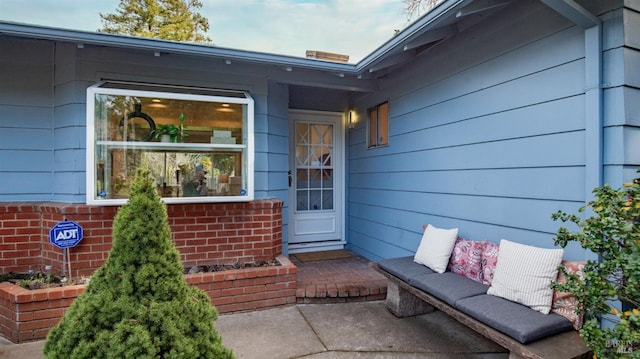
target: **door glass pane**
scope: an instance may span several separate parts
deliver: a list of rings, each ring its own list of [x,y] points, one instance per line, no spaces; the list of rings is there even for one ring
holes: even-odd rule
[[[309,174],[308,176],[309,169],[303,168],[298,168],[296,172],[297,178],[297,188],[300,189],[305,189],[309,187],[308,182]]]
[[[323,192],[323,204],[322,202],[323,209],[332,209],[333,207],[333,191],[331,190],[326,190],[324,191]]]
[[[311,169],[310,172],[309,186],[312,188],[320,188],[322,187],[321,174],[321,170],[317,169]]]
[[[296,209],[300,211],[331,210],[334,202],[333,195],[334,182],[332,162],[333,142],[333,125],[327,124],[297,122],[295,127],[296,135],[296,177],[295,181],[296,187],[297,204]]]
[[[309,191],[309,210],[321,210],[322,208],[321,198],[322,192],[321,190],[313,190]]]
[[[296,199],[297,207],[296,205],[297,210],[301,211],[305,211],[309,208],[308,203],[309,202],[308,197],[308,191],[304,190],[300,190],[302,191],[296,191]]]

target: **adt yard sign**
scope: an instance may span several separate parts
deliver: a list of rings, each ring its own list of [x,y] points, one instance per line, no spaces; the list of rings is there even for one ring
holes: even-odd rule
[[[83,238],[83,230],[81,226],[76,223],[72,221],[65,221],[59,222],[50,230],[50,242],[54,245],[61,249],[75,247]]]

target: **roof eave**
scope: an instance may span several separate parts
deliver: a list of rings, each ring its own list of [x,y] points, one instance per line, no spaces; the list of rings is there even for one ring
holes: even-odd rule
[[[390,39],[356,64],[342,63],[282,55],[226,48],[196,44],[102,33],[42,26],[12,22],[0,21],[0,34],[57,41],[142,50],[199,56],[220,58],[226,61],[238,61],[278,66],[288,70],[296,68],[336,73],[342,75],[360,75],[382,60],[401,51],[405,44],[414,38],[438,26],[440,20],[454,13],[461,7],[473,2],[473,0],[445,0],[432,10]]]
[[[377,62],[381,60],[386,56],[403,48],[405,43],[409,41],[413,38],[437,26],[438,22],[445,17],[455,12],[460,8],[472,2],[474,0],[445,0],[419,19],[390,39],[356,64],[358,74],[362,73]]]
[[[281,55],[225,48],[214,46],[208,46],[200,44],[176,42],[172,41],[125,36],[104,33],[56,28],[0,21],[0,34],[56,41],[60,41],[85,44],[161,52],[221,58],[227,60],[267,64],[285,67],[292,67],[316,70],[347,73],[356,73],[356,64],[338,63]]]

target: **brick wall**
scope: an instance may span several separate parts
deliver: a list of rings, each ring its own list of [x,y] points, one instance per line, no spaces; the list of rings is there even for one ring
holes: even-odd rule
[[[186,282],[203,290],[210,296],[219,313],[227,313],[266,308],[296,303],[296,278],[297,268],[286,257],[278,256],[281,266],[252,268],[215,272],[191,274],[185,275]],[[75,299],[84,292],[86,286],[81,285],[35,290],[29,290],[6,282],[0,284],[0,335],[15,343],[21,343],[45,338],[49,330],[58,322]]]
[[[181,255],[181,260],[185,266],[246,262],[261,260],[271,260],[282,253],[282,200],[257,200],[252,202],[196,204],[169,204],[167,208],[173,240]],[[63,251],[49,242],[49,231],[58,222],[65,220],[74,221],[83,227],[84,237],[78,246],[69,249],[72,277],[89,276],[106,261],[111,245],[112,222],[118,207],[110,206],[90,206],[82,204],[48,203],[0,203],[0,273],[23,272],[29,270],[40,271],[47,265],[52,265],[54,273],[63,273]]]

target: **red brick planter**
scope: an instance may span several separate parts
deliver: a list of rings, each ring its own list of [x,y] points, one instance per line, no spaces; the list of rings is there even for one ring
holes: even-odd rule
[[[179,204],[166,205],[173,241],[179,251],[182,264],[187,267],[203,265],[270,260],[282,254],[282,201],[273,199],[237,203]],[[70,257],[72,265],[72,277],[89,276],[106,261],[111,247],[112,223],[118,207],[89,206],[82,204],[48,203],[0,203],[0,272],[5,273],[11,272],[42,271],[46,265],[52,265],[54,273],[61,273],[64,268],[62,250],[50,244],[49,231],[57,223],[64,220],[74,221],[84,228],[84,238],[78,246],[70,249]]]
[[[217,272],[210,272],[184,275],[188,284],[197,286],[207,293],[220,313],[228,313],[266,308],[296,303],[296,279],[297,267],[285,257],[278,256],[281,266],[250,268]],[[51,327],[57,323],[71,304],[85,289],[86,285],[80,285],[37,290],[30,290],[5,282],[0,284],[0,335],[15,343],[44,339]]]

